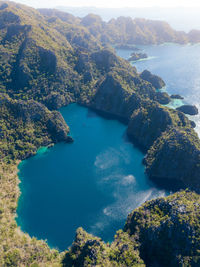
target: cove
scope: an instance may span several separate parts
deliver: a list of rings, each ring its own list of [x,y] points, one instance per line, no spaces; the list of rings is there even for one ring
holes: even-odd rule
[[[183,45],[170,43],[171,44],[153,45],[138,46],[142,51],[148,55],[148,60],[139,61],[131,63],[138,69],[139,73],[146,69],[159,76],[162,77],[166,84],[165,90],[170,94],[179,94],[184,97],[184,103],[189,104],[195,105],[200,111],[200,44],[190,45]],[[196,116],[191,116],[190,119],[194,120],[197,126],[195,129],[200,137],[200,113]],[[123,50],[116,50],[117,54],[121,57],[127,59],[130,57],[131,51]],[[182,105],[182,101],[178,100],[172,100],[171,106],[176,107]]]
[[[144,167],[142,164],[143,154],[128,141],[126,137],[126,130],[127,126],[116,120],[108,119],[101,117],[92,111],[76,104],[72,104],[60,110],[63,116],[70,128],[70,133],[75,141],[71,144],[60,143],[49,149],[44,148],[39,150],[36,156],[30,158],[22,162],[19,166],[20,189],[22,193],[19,200],[17,212],[17,222],[23,231],[40,239],[46,239],[49,245],[60,250],[65,250],[72,244],[77,227],[82,227],[88,232],[99,236],[106,241],[112,241],[114,235],[117,230],[123,227],[128,213],[140,205],[147,200],[160,196],[164,196],[166,192],[157,189],[149,181],[144,172]]]

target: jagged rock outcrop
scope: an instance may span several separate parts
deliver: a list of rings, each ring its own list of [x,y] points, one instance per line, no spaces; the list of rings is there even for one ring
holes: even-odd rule
[[[151,83],[156,89],[160,89],[165,86],[165,83],[159,76],[151,74],[152,73],[147,70],[144,70],[140,75],[140,76],[142,79],[147,81]]]
[[[178,99],[183,100],[185,98],[181,96],[182,95],[176,94],[172,94],[170,97],[173,99]]]
[[[120,230],[116,234],[114,242],[110,245],[105,243],[99,238],[91,235],[86,232],[80,227],[77,231],[76,236],[71,248],[65,255],[63,261],[63,266],[68,267],[75,266],[73,267],[99,266],[103,267],[104,266],[109,267],[116,266],[121,267],[125,266],[134,267],[145,267],[144,263],[139,256],[136,243],[129,238],[128,234]]]
[[[147,202],[137,209],[132,212],[128,217],[124,230],[129,234],[132,239],[136,239],[139,245],[140,256],[144,261],[147,266],[177,267],[180,266],[200,266],[200,254],[199,250],[200,244],[200,198],[198,194],[186,191],[182,191],[166,198],[161,198]]]
[[[191,30],[188,34],[182,31],[177,31],[172,28],[167,22],[154,20],[150,20],[139,18],[133,19],[129,17],[121,17],[111,20],[107,22],[103,21],[100,16],[93,14],[89,14],[81,19],[73,16],[65,12],[63,12],[53,9],[40,9],[39,11],[46,16],[48,21],[53,20],[55,21],[55,18],[59,18],[61,21],[72,25],[72,23],[77,27],[83,27],[88,30],[90,34],[101,42],[104,43],[115,44],[113,45],[119,44],[116,48],[123,49],[133,50],[134,45],[138,44],[142,45],[153,44],[160,44],[168,42],[173,42],[183,44],[191,42],[192,43],[196,43],[200,41],[200,31],[196,30]]]
[[[147,153],[144,162],[147,174],[157,184],[174,190],[188,187],[200,192],[200,142],[197,135],[192,128],[194,124],[181,112],[160,106],[169,100],[169,96],[156,90],[164,86],[162,79],[146,71],[139,75],[136,69],[126,61],[116,56],[111,49],[102,49],[102,42],[112,43],[118,41],[125,43],[161,43],[166,41],[189,42],[186,34],[173,31],[168,24],[137,19],[121,18],[106,23],[94,14],[77,20],[70,16],[47,11],[45,17],[34,9],[10,2],[0,4],[0,91],[9,95],[0,94],[0,157],[4,167],[1,173],[1,186],[6,184],[6,190],[2,190],[4,204],[0,203],[0,220],[2,235],[0,262],[2,266],[11,265],[15,266],[40,264],[49,266],[60,263],[60,259],[63,255],[63,266],[144,266],[143,259],[148,266],[174,266],[198,264],[199,256],[199,197],[195,194],[184,192],[165,199],[149,202],[129,216],[124,231],[118,231],[112,244],[106,244],[101,240],[79,229],[74,243],[68,252],[61,254],[52,251],[45,245],[22,234],[16,226],[14,220],[18,193],[12,192],[11,187],[16,189],[17,180],[14,174],[2,175],[3,171],[10,168],[9,164],[35,154],[39,147],[62,141],[72,142],[68,135],[69,129],[59,112],[54,110],[72,102],[77,102],[128,122],[128,134],[132,141],[144,148]],[[149,35],[153,28],[155,31],[153,35]],[[3,224],[8,218],[9,224]],[[11,240],[17,236],[19,240]],[[26,240],[30,240],[27,248]]]
[[[200,141],[196,133],[192,128],[184,127],[174,127],[169,130],[165,131],[154,143],[148,151],[146,156],[144,162],[146,166],[146,171],[149,177],[160,186],[167,188],[171,190],[176,190],[182,188],[189,188],[195,190],[196,192],[200,192],[200,174]]]
[[[134,99],[133,106],[130,106],[132,92],[124,89],[124,88],[118,79],[117,79],[111,74],[110,74],[100,83],[97,89],[97,91],[90,105],[97,110],[105,112],[122,118],[126,120],[132,112],[132,107],[138,107],[141,101],[139,97]]]
[[[198,266],[200,263],[200,254],[199,250],[200,242],[200,225],[199,221],[200,217],[200,198],[198,194],[188,191],[182,191],[167,197],[164,197],[149,201],[144,204],[130,213],[127,219],[124,229],[117,232],[114,241],[110,244],[106,244],[99,238],[87,233],[81,227],[77,231],[75,239],[70,249],[66,252],[62,262],[64,267],[95,266],[106,266],[110,267],[117,266],[121,267],[125,266],[130,267],[158,266],[159,267]]]
[[[165,105],[169,104],[171,100],[170,96],[165,92],[157,92],[156,95],[155,101],[156,99],[160,104]]]
[[[149,101],[145,101],[147,102],[143,102],[143,106],[136,110],[132,115],[128,125],[127,133],[130,139],[139,146],[146,151],[151,147],[156,139],[165,131],[171,126],[176,126],[183,127],[188,126],[189,128],[191,124],[189,120],[179,112],[175,111],[175,110],[164,107],[155,102]]]
[[[71,137],[68,136],[69,128],[63,118],[61,114],[57,111],[50,111],[42,104],[32,100],[26,101],[18,100],[14,100],[10,98],[6,95],[0,94],[0,101],[1,105],[0,110],[0,129],[4,129],[1,132],[1,138],[2,142],[0,146],[1,155],[1,159],[5,157],[16,159],[24,159],[34,154],[40,146],[46,146],[52,143],[61,142],[61,141],[68,142],[72,141]],[[4,143],[8,143],[5,147]]]
[[[186,114],[191,115],[197,115],[198,113],[198,108],[196,106],[190,105],[183,105],[179,107],[176,109]]]

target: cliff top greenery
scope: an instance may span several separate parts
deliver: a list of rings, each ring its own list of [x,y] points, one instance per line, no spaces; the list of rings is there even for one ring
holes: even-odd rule
[[[199,249],[199,195],[186,191],[164,198],[146,203],[130,215],[124,230],[118,231],[112,244],[105,244],[102,240],[87,233],[82,228],[78,229],[75,240],[70,249],[63,253],[50,249],[46,243],[30,237],[18,228],[15,221],[17,202],[19,195],[17,165],[22,160],[35,154],[38,148],[55,144],[60,141],[72,141],[68,136],[69,129],[60,113],[56,110],[65,105],[75,102],[124,120],[129,124],[129,135],[146,147],[147,153],[145,162],[149,176],[160,181],[168,179],[172,185],[175,179],[181,180],[183,188],[190,187],[198,191],[200,158],[200,149],[199,140],[192,127],[193,126],[183,113],[160,105],[164,98],[170,98],[167,94],[161,96],[157,89],[165,83],[162,79],[147,72],[141,74],[126,61],[116,56],[109,43],[161,43],[167,41],[188,42],[187,34],[173,31],[166,23],[127,18],[121,18],[104,23],[99,16],[89,15],[82,19],[54,10],[37,10],[12,2],[2,1],[0,5],[0,167],[0,266],[119,266],[144,266],[154,260],[156,264],[160,264],[162,255],[166,266],[180,266],[181,262],[188,266],[198,265]],[[154,253],[151,261],[148,251]],[[170,158],[174,161],[169,166]],[[160,256],[155,252],[159,250]]]
[[[197,30],[189,32],[188,34],[182,31],[177,31],[172,28],[167,22],[154,20],[148,20],[140,18],[133,19],[129,17],[120,17],[116,19],[112,19],[107,22],[103,21],[100,16],[93,14],[89,14],[82,19],[74,17],[67,13],[60,11],[56,10],[40,9],[39,11],[47,17],[51,17],[58,18],[64,22],[66,22],[70,24],[74,24],[79,26],[83,26],[88,29],[91,34],[97,39],[103,43],[116,44],[157,44],[168,42],[172,42],[184,44],[190,42],[196,43],[200,41],[200,32]]]

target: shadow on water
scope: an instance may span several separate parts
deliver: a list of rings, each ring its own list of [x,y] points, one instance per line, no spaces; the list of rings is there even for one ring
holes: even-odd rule
[[[67,107],[61,109],[61,113],[69,126],[71,134],[75,141],[73,144],[60,143],[47,150],[43,149],[35,156],[26,160],[19,168],[19,177],[21,181],[20,187],[22,194],[20,198],[17,213],[18,215],[17,222],[23,231],[27,232],[32,236],[42,239],[47,239],[49,244],[53,247],[63,250],[70,246],[74,238],[76,229],[81,226],[87,231],[91,233],[99,236],[106,241],[111,241],[116,231],[123,227],[128,213],[140,205],[145,201],[160,196],[164,196],[166,192],[158,189],[147,179],[142,162],[144,154],[129,142],[126,135],[126,130],[127,126],[113,119],[109,116],[100,117],[98,113],[76,104],[72,104]]]

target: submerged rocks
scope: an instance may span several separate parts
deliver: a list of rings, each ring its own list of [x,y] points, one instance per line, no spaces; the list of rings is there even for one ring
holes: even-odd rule
[[[198,114],[198,110],[196,106],[192,105],[183,105],[179,107],[176,109],[186,114],[191,115],[196,115]]]
[[[146,70],[144,70],[140,75],[141,78],[151,83],[156,89],[160,89],[165,86],[165,82],[158,76],[157,75],[153,75],[150,71]]]

